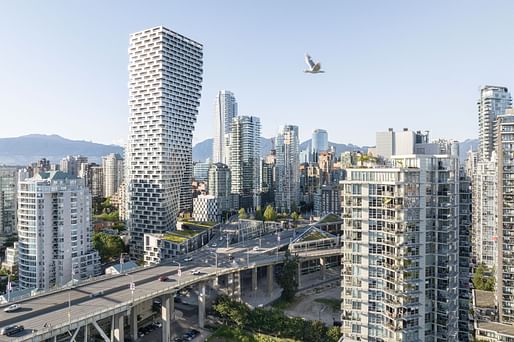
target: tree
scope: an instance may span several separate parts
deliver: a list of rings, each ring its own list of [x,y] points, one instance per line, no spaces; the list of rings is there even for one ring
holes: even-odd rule
[[[274,208],[270,205],[268,205],[265,210],[264,213],[263,217],[264,221],[275,221],[277,218],[277,214]]]
[[[239,219],[247,219],[248,217],[248,216],[245,209],[244,208],[240,208],[238,214],[239,212]]]
[[[292,257],[288,249],[286,249],[283,268],[282,271],[278,277],[277,282],[281,286],[283,290],[281,296],[284,300],[289,302],[292,301],[295,295],[298,288],[297,270],[298,270],[298,257]]]
[[[259,205],[256,209],[255,214],[255,220],[259,220],[262,221],[263,219],[263,215],[262,210],[260,206]]]
[[[333,342],[338,342],[341,336],[341,334],[340,327],[335,326],[328,328],[327,335],[328,341]]]
[[[99,253],[102,261],[106,261],[118,257],[125,250],[125,246],[122,239],[118,236],[111,235],[100,232],[93,235],[93,246]]]
[[[299,214],[297,212],[293,212],[291,215],[291,218],[295,224],[299,219]]]
[[[489,291],[493,291],[495,286],[495,280],[494,276],[490,275],[489,276],[485,273],[493,274],[496,272],[490,272],[485,265],[482,263],[477,266],[473,275],[472,280],[474,287],[479,290]]]

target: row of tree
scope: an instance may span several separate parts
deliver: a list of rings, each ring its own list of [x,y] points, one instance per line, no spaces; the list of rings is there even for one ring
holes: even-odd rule
[[[254,214],[254,218],[257,220],[266,221],[276,221],[279,216],[275,210],[271,205],[268,205],[263,213],[261,207],[257,207]],[[241,208],[238,213],[240,219],[246,219],[250,217],[246,212],[245,208]],[[295,211],[290,214],[290,218],[295,222],[300,219],[300,215]]]
[[[246,304],[234,301],[225,296],[219,296],[213,307],[214,312],[228,325],[235,326],[241,329],[308,342],[317,342],[321,341],[334,342],[338,341],[340,334],[339,327],[335,327],[327,328],[321,321],[308,321],[298,317],[289,318],[282,311],[274,308],[271,309],[259,308],[252,310]]]

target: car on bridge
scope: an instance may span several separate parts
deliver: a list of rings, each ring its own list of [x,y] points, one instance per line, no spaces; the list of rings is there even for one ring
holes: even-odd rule
[[[169,277],[164,275],[161,275],[158,279],[159,281],[164,282],[168,281],[169,279]]]
[[[184,257],[184,262],[188,262],[193,260],[193,258],[191,257],[186,257],[185,259]]]
[[[0,335],[8,336],[12,336],[17,334],[20,332],[24,331],[24,326],[22,325],[9,325],[11,326],[2,327],[4,328],[0,329]]]
[[[191,273],[193,275],[198,275],[202,273],[198,270],[192,270]]]
[[[21,307],[21,306],[17,304],[13,304],[4,309],[4,312],[8,313],[10,312],[14,312],[22,308]]]

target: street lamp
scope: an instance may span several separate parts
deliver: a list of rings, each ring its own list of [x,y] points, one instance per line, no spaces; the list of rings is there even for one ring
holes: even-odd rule
[[[129,287],[131,291],[131,298],[132,304],[133,306],[134,299],[135,285],[134,281],[133,276],[132,274],[125,274],[130,277],[130,283]]]
[[[217,252],[213,251],[210,251],[211,254],[214,254],[215,258],[215,263],[216,271],[216,275],[218,272],[218,257]]]
[[[246,251],[247,259],[247,267],[249,267],[249,252],[250,248],[248,247]]]
[[[75,282],[75,265],[80,265],[77,263],[72,263],[71,276],[71,284],[69,288],[68,295],[68,318],[70,329],[71,327],[71,291]]]
[[[123,274],[124,258],[123,260],[124,255],[128,255],[128,253],[122,252],[120,255],[120,274]]]
[[[178,285],[180,285],[181,271],[181,264],[179,262],[172,260],[172,263],[174,263],[178,264],[178,271],[177,273],[179,278],[178,281]]]

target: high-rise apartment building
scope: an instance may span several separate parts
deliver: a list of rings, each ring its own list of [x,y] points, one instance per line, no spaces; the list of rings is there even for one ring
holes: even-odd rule
[[[208,194],[218,199],[218,203],[219,209],[221,213],[235,209],[233,197],[231,193],[231,172],[228,166],[222,163],[214,163],[210,165],[208,173]]]
[[[497,204],[498,220],[498,260],[496,268],[497,271],[496,294],[500,323],[514,324],[514,110],[508,110],[506,114],[497,116],[498,181],[498,200]]]
[[[486,160],[490,159],[492,153],[495,148],[496,122],[497,116],[505,114],[505,110],[513,105],[511,95],[506,87],[485,85],[480,89],[480,98],[477,103],[479,114],[479,160]]]
[[[472,331],[472,323],[469,317],[471,298],[470,278],[472,261],[471,252],[472,250],[471,243],[472,203],[472,180],[470,176],[466,174],[465,168],[461,166],[459,170],[459,321],[458,325],[459,329],[459,342],[466,342],[471,341]]]
[[[60,171],[52,171],[39,174],[31,178],[20,180],[18,188],[18,219],[19,283],[21,288],[27,288],[48,289],[55,285],[62,286],[73,279],[77,280],[99,274],[99,253],[92,249],[91,198],[89,190],[85,187],[82,179]]]
[[[124,161],[120,154],[112,153],[102,158],[103,178],[103,189],[104,197],[111,197],[117,192],[119,187],[123,180],[124,174]]]
[[[208,162],[198,162],[194,163],[193,168],[193,176],[194,180],[199,181],[207,181],[209,177],[209,170],[211,165],[210,161],[206,161]]]
[[[229,167],[231,171],[231,191],[239,196],[239,207],[248,209],[255,208],[260,205],[260,200],[259,196],[261,184],[260,183],[260,133],[261,127],[259,118],[252,116],[235,116],[232,121],[230,139]]]
[[[130,38],[129,57],[129,103],[130,113],[127,152],[128,222],[131,239],[130,248],[132,256],[139,258],[143,256],[143,234],[148,233],[161,233],[174,230],[179,209],[192,206],[191,182],[192,174],[192,135],[199,105],[202,77],[202,45],[186,37],[161,26],[131,34]]]
[[[474,167],[472,187],[473,191],[472,231],[473,255],[477,264],[484,264],[490,269],[494,268],[497,264],[498,250],[498,214],[497,210],[498,204],[498,167],[496,153],[494,150],[489,159],[487,160],[478,161]]]
[[[13,234],[16,230],[16,198],[17,176],[17,168],[2,166],[0,169],[0,236]]]
[[[361,168],[346,169],[347,177],[342,183],[343,235],[342,254],[342,330],[345,341],[459,341],[459,234],[459,170],[457,157],[446,155],[413,155],[407,156],[392,156],[391,167]]]
[[[88,158],[84,156],[67,156],[61,160],[59,170],[63,172],[68,173],[73,176],[77,177],[79,175],[79,171],[81,166],[81,164],[87,164],[88,162]],[[36,175],[37,173],[33,174]]]
[[[238,115],[238,108],[236,99],[233,93],[227,90],[220,90],[216,96],[214,112],[215,116],[215,130],[213,138],[213,163],[221,163],[228,164],[228,158],[230,139],[229,135],[231,130],[232,119]]]
[[[328,146],[328,134],[326,130],[322,129],[317,129],[313,131],[312,136],[311,144],[312,146],[311,150],[312,156],[312,160],[310,161],[316,162],[318,161],[318,157],[320,152],[324,152],[328,151],[329,147]]]
[[[275,193],[275,204],[277,211],[284,212],[290,212],[294,206],[298,205],[300,185],[299,162],[299,142],[298,127],[293,125],[286,125],[281,127],[276,138],[276,164],[277,190]]]

